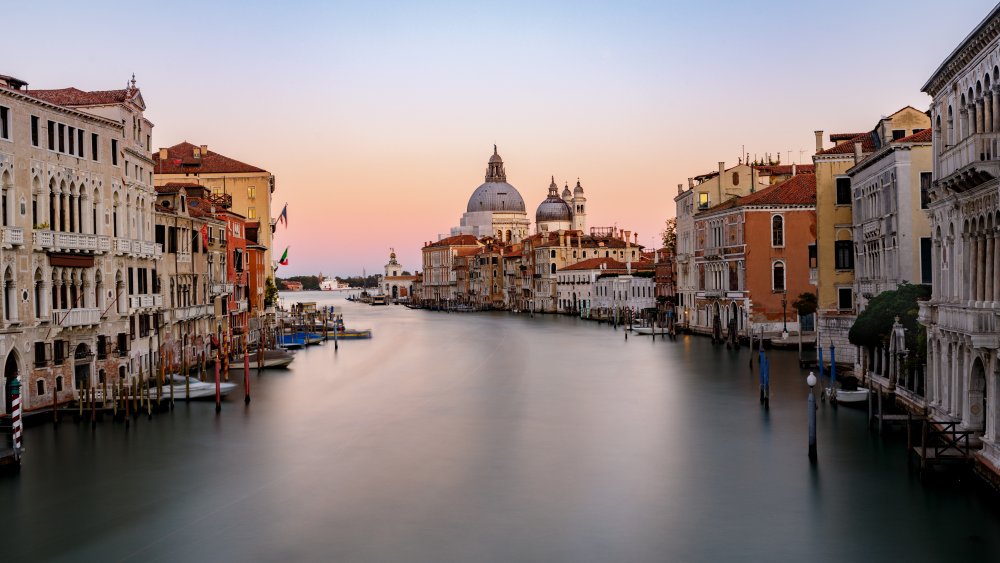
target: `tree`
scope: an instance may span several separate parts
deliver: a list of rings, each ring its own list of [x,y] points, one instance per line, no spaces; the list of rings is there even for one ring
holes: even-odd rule
[[[265,308],[272,307],[277,304],[278,290],[272,277],[267,277],[265,284],[265,289],[264,304]]]
[[[869,348],[887,346],[895,319],[898,315],[899,321],[906,331],[906,347],[921,356],[921,345],[920,326],[917,320],[919,309],[918,302],[931,297],[931,286],[903,283],[895,290],[885,291],[874,297],[855,321],[848,334],[849,340],[854,345]]]
[[[816,295],[810,292],[806,292],[800,294],[796,300],[791,305],[797,310],[799,317],[805,317],[816,312],[818,307],[818,300]]]
[[[664,229],[661,233],[663,245],[664,248],[668,249],[670,254],[676,254],[676,218],[671,218],[666,220]]]

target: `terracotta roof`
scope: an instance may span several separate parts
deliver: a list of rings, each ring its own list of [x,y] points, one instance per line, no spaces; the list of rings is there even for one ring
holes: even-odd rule
[[[123,103],[133,97],[139,90],[131,88],[125,89],[87,92],[71,87],[69,88],[42,90],[25,90],[26,94],[41,100],[58,105],[67,106],[84,106]]]
[[[854,143],[860,141],[862,144],[862,152],[867,153],[874,152],[877,148],[875,143],[874,132],[869,132],[855,135],[848,141],[827,149],[820,151],[815,154],[820,155],[845,154],[853,154],[854,150]]]
[[[847,141],[865,133],[834,133],[829,136],[831,142],[843,141]]]
[[[912,142],[916,143],[921,142],[932,142],[932,130],[928,128],[913,134],[894,141],[894,143],[903,143]]]
[[[607,271],[619,270],[626,271],[626,264],[617,260],[610,258],[597,257],[584,260],[560,269],[559,271],[602,270],[602,264],[607,265],[603,268]]]
[[[790,175],[792,172],[792,165],[762,165],[754,167],[761,172],[767,172],[773,175]],[[796,164],[796,173],[814,173],[814,164]]]
[[[208,150],[197,159],[194,155],[194,150],[200,147],[186,141],[171,147],[167,148],[167,159],[161,159],[158,152],[154,152],[151,156],[155,164],[154,174],[188,174],[211,173],[258,173],[267,171]]]
[[[431,243],[426,247],[457,246],[478,246],[479,243],[477,238],[474,235],[464,234],[444,238],[438,241]]]
[[[816,178],[814,174],[798,174],[783,182],[769,186],[752,194],[739,198],[733,198],[711,208],[704,213],[725,210],[740,207],[759,205],[816,205]]]

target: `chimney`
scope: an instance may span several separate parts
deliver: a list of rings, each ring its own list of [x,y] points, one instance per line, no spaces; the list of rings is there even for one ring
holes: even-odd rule
[[[201,145],[200,147],[201,153],[203,156],[207,156],[207,154],[208,150],[207,145]]]
[[[694,185],[694,179],[691,177],[689,177],[688,180],[688,185],[689,189],[693,189]]]
[[[193,150],[193,157],[196,159],[200,159],[201,155],[200,148],[196,147]]]
[[[720,161],[719,163],[718,161],[718,169],[720,177],[720,183],[721,181],[722,175],[724,174],[725,170],[725,165],[724,161]]]
[[[677,191],[678,195],[682,194],[683,192],[683,184],[677,184]]]
[[[887,117],[883,117],[880,124],[881,126],[881,136],[883,145],[887,144],[892,141],[891,124],[891,118]]]
[[[823,130],[814,131],[815,136],[816,150],[817,153],[823,150]]]
[[[634,242],[637,247],[638,245],[638,233],[633,233],[634,238]]]
[[[164,148],[160,148],[159,151],[159,160],[163,161],[167,159],[168,157],[168,149]]]
[[[797,173],[797,167],[796,163],[793,163],[792,166],[792,176],[794,177]]]
[[[862,159],[862,142],[858,141],[854,141],[854,160],[855,164],[859,163]]]
[[[627,230],[623,230],[622,232],[623,234],[623,238],[626,244],[627,249],[630,245],[631,232]]]

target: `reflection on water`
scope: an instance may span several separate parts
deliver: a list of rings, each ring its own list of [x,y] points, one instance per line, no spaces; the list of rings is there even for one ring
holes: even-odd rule
[[[875,560],[997,560],[1000,548],[1000,515],[973,491],[924,487],[910,475],[900,440],[884,441],[865,432],[864,412],[819,406],[819,464],[811,468],[806,455],[806,386],[793,354],[772,354],[771,411],[759,408],[757,372],[748,369],[748,351],[731,352],[698,338],[652,341],[572,318],[494,314],[446,314],[338,302],[350,326],[374,328],[374,339],[314,347],[298,352],[290,370],[253,375],[253,403],[245,407],[237,391],[217,418],[212,403],[179,404],[172,414],[140,419],[127,430],[115,424],[40,426],[27,429],[25,465],[20,477],[0,479],[4,560],[85,560],[572,561]],[[294,294],[294,298],[333,302],[326,294]]]

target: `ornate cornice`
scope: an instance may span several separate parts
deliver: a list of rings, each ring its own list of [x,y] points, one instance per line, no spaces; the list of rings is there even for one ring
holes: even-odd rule
[[[1000,35],[1000,5],[998,5],[990,13],[959,45],[941,64],[921,90],[935,98],[942,87],[967,68],[982,51]]]

